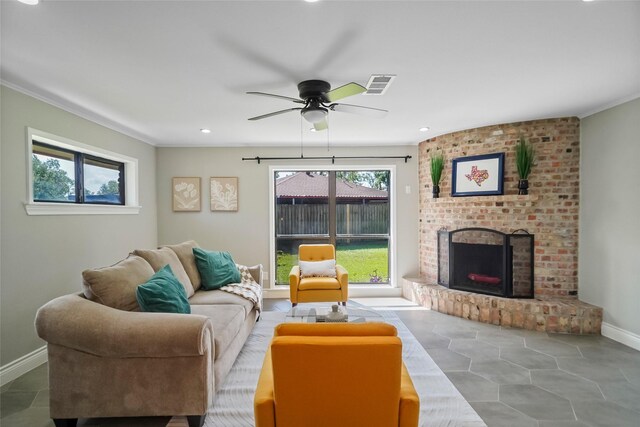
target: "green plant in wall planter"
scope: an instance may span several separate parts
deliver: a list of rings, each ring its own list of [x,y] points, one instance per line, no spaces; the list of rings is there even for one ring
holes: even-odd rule
[[[430,159],[430,171],[433,185],[432,190],[433,198],[439,198],[440,189],[439,185],[444,167],[445,161],[444,154],[440,153],[437,153],[432,155]]]
[[[518,195],[524,195],[528,194],[528,179],[535,157],[535,152],[533,146],[529,143],[527,143],[524,137],[520,136],[517,144],[516,145],[516,165],[519,178],[518,187]]]

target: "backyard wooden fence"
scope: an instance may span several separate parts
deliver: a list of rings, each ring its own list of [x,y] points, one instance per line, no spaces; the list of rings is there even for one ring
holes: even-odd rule
[[[338,234],[388,234],[390,220],[388,204],[342,204],[337,206],[337,220]],[[320,204],[283,205],[276,206],[277,224],[276,234],[281,235],[312,234],[328,234],[328,206]]]

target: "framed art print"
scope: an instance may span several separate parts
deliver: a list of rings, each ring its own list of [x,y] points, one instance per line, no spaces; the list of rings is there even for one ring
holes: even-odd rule
[[[210,177],[210,183],[211,211],[238,211],[238,177]]]
[[[495,154],[478,155],[453,159],[452,164],[452,196],[503,195],[504,165],[504,153],[493,153]]]
[[[172,204],[174,212],[197,212],[201,210],[201,196],[200,185],[201,179],[198,177],[172,177]]]

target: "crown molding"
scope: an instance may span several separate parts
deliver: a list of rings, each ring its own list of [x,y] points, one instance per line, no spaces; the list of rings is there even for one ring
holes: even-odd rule
[[[36,90],[27,88],[18,84],[9,81],[0,77],[0,84],[18,92],[36,99],[92,122],[135,139],[155,147],[157,143],[146,136],[128,127],[107,118],[80,106],[69,102],[61,98],[44,95]]]
[[[624,97],[603,105],[576,116],[581,120],[587,117],[615,107],[634,100],[640,98],[640,93],[637,93]]]

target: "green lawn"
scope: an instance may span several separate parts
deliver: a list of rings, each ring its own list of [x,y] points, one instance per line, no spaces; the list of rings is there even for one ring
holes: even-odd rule
[[[386,244],[375,243],[363,243],[351,244],[348,248],[338,249],[337,254],[337,263],[345,267],[349,273],[349,283],[372,283],[372,276],[376,275],[381,277],[381,283],[388,283],[388,253]],[[288,276],[292,266],[297,264],[297,255],[287,254],[278,254],[277,261],[277,284],[289,284]]]

